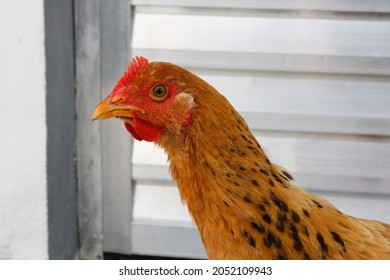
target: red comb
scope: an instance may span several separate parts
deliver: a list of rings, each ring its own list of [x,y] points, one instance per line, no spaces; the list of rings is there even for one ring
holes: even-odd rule
[[[133,57],[127,69],[123,75],[120,79],[117,84],[117,86],[122,86],[127,83],[129,83],[134,76],[143,68],[149,64],[149,61],[145,58],[141,56],[137,56]]]
[[[127,73],[132,76],[133,76],[141,69],[149,64],[149,61],[145,58],[141,56],[136,56],[134,57],[133,57],[127,69]]]

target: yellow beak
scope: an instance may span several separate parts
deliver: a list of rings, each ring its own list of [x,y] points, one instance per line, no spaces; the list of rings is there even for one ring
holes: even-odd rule
[[[137,112],[141,112],[139,113],[144,114],[144,111],[135,106],[119,104],[115,104],[116,102],[109,97],[99,103],[96,107],[92,115],[92,120],[102,120],[113,117],[132,118],[132,113],[136,111]]]

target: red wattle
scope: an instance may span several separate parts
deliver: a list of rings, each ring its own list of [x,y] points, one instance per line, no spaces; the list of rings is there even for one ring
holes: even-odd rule
[[[138,118],[138,117],[134,112],[133,115],[133,120],[134,126],[133,126],[129,123],[126,122],[125,125],[126,129],[131,133],[134,138],[140,141],[144,140],[147,141],[152,142],[157,140],[164,132],[164,130],[160,127],[153,125],[142,120]]]
[[[136,132],[132,125],[130,123],[126,122],[124,123],[126,130],[127,128],[128,133],[129,131],[135,139],[141,141],[143,140]]]

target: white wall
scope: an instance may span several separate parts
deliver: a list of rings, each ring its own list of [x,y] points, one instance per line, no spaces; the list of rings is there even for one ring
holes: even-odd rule
[[[46,134],[45,111],[45,63],[44,40],[44,11],[43,0],[0,0],[0,125],[0,259],[48,259],[48,250],[46,182]]]

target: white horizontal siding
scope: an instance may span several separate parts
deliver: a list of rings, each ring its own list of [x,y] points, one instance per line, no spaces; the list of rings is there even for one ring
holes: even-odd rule
[[[382,46],[390,44],[390,37],[386,36],[390,27],[390,21],[371,21],[314,19],[284,18],[271,18],[232,16],[190,15],[170,14],[156,14],[140,13],[135,15],[135,31],[133,37],[133,47],[140,49],[156,49],[246,53],[292,54],[347,56],[390,57],[390,49]]]
[[[380,13],[390,12],[390,3],[386,0],[373,0],[369,1],[361,0],[346,0],[342,1],[334,0],[318,0],[314,1],[310,0],[296,0],[292,1],[278,0],[242,0],[238,1],[224,0],[213,0],[215,1],[203,0],[192,1],[184,0],[133,0],[132,3],[138,6],[164,6],[195,7],[218,8],[255,9],[296,10],[303,11],[307,10],[326,11],[362,12],[382,12]]]

